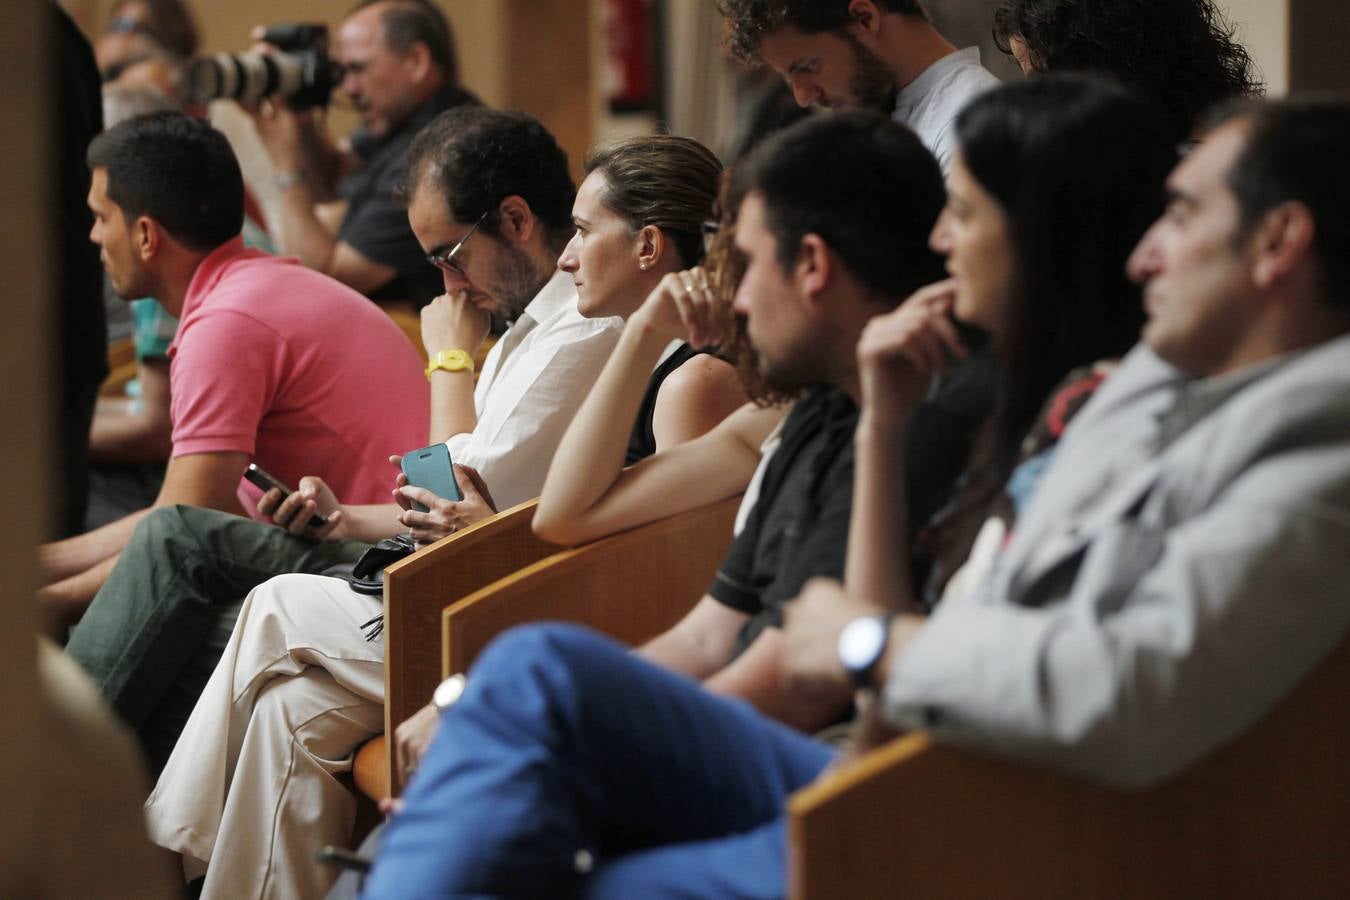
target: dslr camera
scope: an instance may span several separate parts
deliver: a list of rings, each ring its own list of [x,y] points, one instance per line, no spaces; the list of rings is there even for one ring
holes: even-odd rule
[[[262,40],[278,49],[274,52],[258,52],[222,53],[194,60],[186,70],[187,88],[193,99],[204,101],[225,98],[251,103],[275,95],[284,99],[291,107],[300,109],[326,106],[332,91],[342,80],[342,68],[328,56],[328,34],[326,26],[319,24],[283,24],[268,27]]]

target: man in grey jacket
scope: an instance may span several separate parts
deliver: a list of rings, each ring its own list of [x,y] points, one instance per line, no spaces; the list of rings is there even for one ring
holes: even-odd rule
[[[1143,785],[1162,779],[1247,729],[1346,637],[1350,616],[1344,593],[1350,577],[1350,341],[1350,214],[1342,204],[1350,183],[1343,156],[1350,148],[1350,106],[1331,102],[1296,102],[1231,109],[1169,179],[1167,212],[1146,235],[1129,262],[1131,275],[1145,285],[1145,338],[1075,420],[988,577],[958,603],[944,604],[928,620],[898,617],[869,677],[881,693],[884,717],[897,728],[926,728],[940,740],[1035,760],[1113,783]],[[829,643],[858,617],[880,613],[836,585],[818,585],[801,597],[787,627],[798,679],[807,684],[845,676]]]
[[[1136,249],[1129,269],[1145,286],[1149,318],[1143,341],[1070,426],[1012,538],[969,592],[940,606],[932,617],[890,616],[886,601],[828,581],[813,581],[787,610],[786,659],[794,683],[806,692],[850,683],[881,690],[881,716],[895,728],[924,727],[941,740],[1046,763],[1115,784],[1148,784],[1175,772],[1254,724],[1350,632],[1350,553],[1350,259],[1350,216],[1341,199],[1350,194],[1350,104],[1322,101],[1247,107],[1230,112],[1169,178],[1169,209]],[[369,896],[443,892],[509,893],[513,878],[561,888],[585,875],[585,896],[663,896],[678,886],[685,896],[780,896],[785,890],[785,798],[830,764],[831,749],[639,660],[603,638],[566,625],[516,628],[484,651],[408,789],[405,809],[391,824],[368,887]]]

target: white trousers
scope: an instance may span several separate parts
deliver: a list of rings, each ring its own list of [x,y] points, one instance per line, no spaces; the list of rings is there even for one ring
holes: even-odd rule
[[[334,776],[350,770],[354,753],[366,739],[383,731],[383,641],[366,642],[360,625],[381,612],[380,598],[356,594],[340,579],[294,574],[275,577],[254,590],[244,604],[229,642],[145,806],[149,835],[156,844],[183,854],[186,877],[207,873],[202,898],[321,898],[339,873],[314,861],[314,851],[326,844],[349,844],[355,815],[355,798]]]

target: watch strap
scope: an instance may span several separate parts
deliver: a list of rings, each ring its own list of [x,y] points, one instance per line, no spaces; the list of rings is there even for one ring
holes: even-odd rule
[[[452,372],[465,371],[472,373],[476,370],[473,358],[468,352],[461,349],[443,349],[430,358],[425,370],[426,378],[430,381],[432,373],[437,370],[443,370]]]

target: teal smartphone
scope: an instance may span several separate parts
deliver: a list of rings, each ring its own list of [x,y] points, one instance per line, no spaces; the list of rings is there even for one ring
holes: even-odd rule
[[[450,454],[445,444],[438,443],[406,453],[402,457],[401,468],[410,485],[425,488],[440,497],[458,502],[463,499],[454,475]],[[414,510],[425,513],[428,509],[420,503],[414,503]]]

